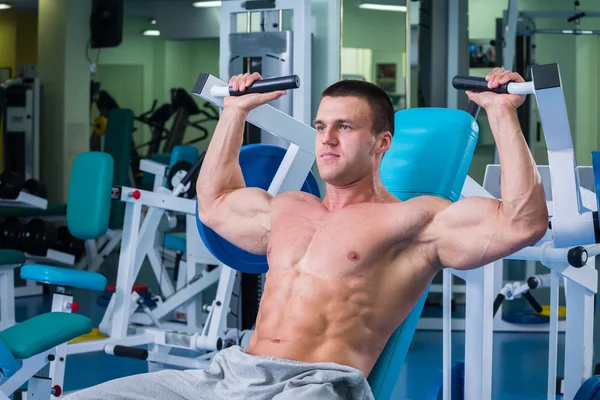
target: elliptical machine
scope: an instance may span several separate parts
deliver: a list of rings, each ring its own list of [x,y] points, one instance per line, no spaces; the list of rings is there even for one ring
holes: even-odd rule
[[[171,89],[171,93],[172,105],[175,110],[175,115],[170,134],[162,150],[163,153],[171,153],[174,147],[183,144],[189,145],[203,140],[208,137],[208,130],[199,124],[211,121],[218,121],[219,117],[219,110],[209,102],[205,102],[202,109],[198,107],[195,101],[189,93],[183,88],[177,89]],[[201,131],[203,135],[195,139],[183,143],[186,130],[189,126]],[[201,115],[205,118],[195,121],[189,121],[190,116]]]

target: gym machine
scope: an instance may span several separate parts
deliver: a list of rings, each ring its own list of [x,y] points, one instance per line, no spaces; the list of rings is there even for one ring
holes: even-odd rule
[[[220,14],[220,56],[219,71],[221,80],[228,81],[233,76],[238,74],[259,72],[264,79],[286,76],[297,75],[302,83],[300,87],[272,102],[271,106],[308,125],[311,121],[311,111],[312,53],[311,4],[310,0],[273,0],[256,2],[241,0],[222,2]],[[241,273],[241,279],[243,304],[242,311],[242,326],[249,329],[254,325],[264,284],[263,275]],[[289,142],[278,137],[247,120],[243,140],[243,145],[259,143],[271,144],[286,148]],[[293,28],[284,26],[288,17]],[[252,17],[259,16],[258,21]]]
[[[565,323],[564,399],[572,399],[592,373],[594,296],[597,292],[597,272],[594,264],[595,258],[600,252],[596,201],[592,202],[580,187],[558,64],[532,66],[532,80],[524,83],[509,83],[491,91],[499,93],[534,94],[537,102],[548,148],[548,169],[551,185],[544,186],[549,202],[549,229],[544,238],[537,244],[525,248],[511,255],[507,259],[539,261],[550,270],[550,298],[549,359],[547,389],[548,400],[556,398],[558,335],[558,317],[559,279],[564,281],[567,315]],[[476,270],[464,271],[445,270],[444,274],[452,274],[467,281],[467,311],[465,321],[465,343],[464,379],[460,380],[466,399],[491,398],[492,378],[493,306],[495,295],[500,292],[503,282],[496,279],[495,273],[502,270],[502,259]],[[441,389],[444,400],[451,399],[452,386],[451,345],[450,286],[445,278],[444,297],[444,330],[443,385]],[[486,79],[473,77],[454,77],[453,86],[460,90],[488,91]],[[498,198],[468,177],[462,191],[462,197],[477,196]]]
[[[6,81],[3,85],[5,96],[5,106],[3,122],[3,147],[4,161],[3,170],[12,172],[21,176],[24,180],[40,178],[40,128],[41,110],[42,86],[38,78],[19,78]]]
[[[170,133],[166,136],[166,140],[161,152],[165,153],[171,153],[175,146],[181,145],[184,141],[185,134],[188,127],[192,127],[202,132],[202,136],[185,142],[186,146],[203,140],[207,138],[209,134],[208,130],[200,124],[210,121],[218,121],[219,117],[218,111],[208,103],[204,104],[201,110],[189,93],[184,88],[180,88],[171,90],[172,107],[175,111],[174,118]],[[205,118],[190,122],[189,118],[200,114]]]

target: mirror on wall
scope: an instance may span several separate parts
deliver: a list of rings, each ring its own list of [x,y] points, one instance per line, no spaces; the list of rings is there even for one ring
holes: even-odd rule
[[[342,26],[341,73],[343,79],[360,79],[376,84],[387,92],[397,110],[406,108],[406,75],[407,58],[406,53],[406,0],[343,0]]]

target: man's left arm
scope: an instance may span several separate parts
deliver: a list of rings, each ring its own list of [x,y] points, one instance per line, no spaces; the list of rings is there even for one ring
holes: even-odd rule
[[[468,197],[453,203],[442,201],[432,201],[432,220],[423,231],[422,240],[429,243],[433,248],[441,266],[459,269],[469,269],[476,268],[505,257],[527,246],[537,243],[546,233],[548,221],[548,212],[541,177],[523,135],[518,119],[516,111],[524,99],[514,95],[501,95],[488,92],[478,93],[468,92],[469,98],[485,108],[494,137],[500,158],[501,174],[501,200],[478,197]],[[498,86],[510,80],[520,80],[518,76],[508,71],[497,71],[489,75],[490,87]]]

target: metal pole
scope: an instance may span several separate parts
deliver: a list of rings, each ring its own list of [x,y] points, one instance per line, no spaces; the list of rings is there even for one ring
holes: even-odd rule
[[[459,9],[460,7],[459,0],[448,0],[448,25],[447,38],[448,42],[447,75],[446,108],[458,108],[458,92],[452,88],[452,77],[453,77],[459,74],[458,56],[459,52]]]

